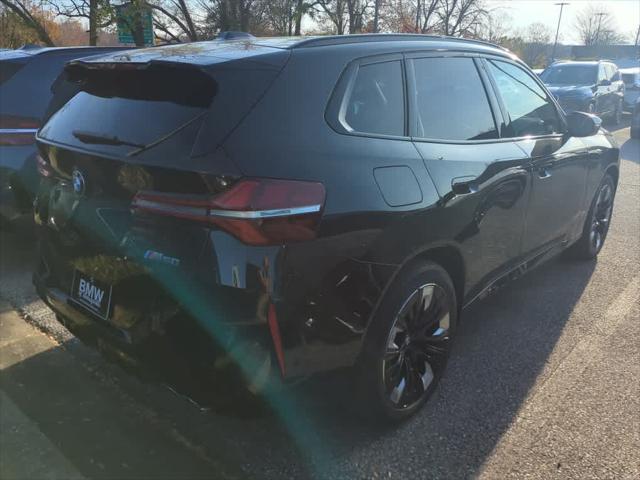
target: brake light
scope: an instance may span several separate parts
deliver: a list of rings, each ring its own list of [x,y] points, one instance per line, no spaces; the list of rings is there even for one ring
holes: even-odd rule
[[[235,236],[243,242],[252,245],[265,245],[304,241],[315,238],[325,198],[325,190],[323,184],[312,182],[266,179],[245,179],[237,182],[227,190],[212,197],[171,194],[143,191],[137,193],[132,202],[134,212],[155,214],[180,218],[215,225]]]
[[[19,116],[3,115],[0,118],[0,145],[5,146],[28,145],[35,143],[35,135],[39,126],[39,120],[32,118]]]

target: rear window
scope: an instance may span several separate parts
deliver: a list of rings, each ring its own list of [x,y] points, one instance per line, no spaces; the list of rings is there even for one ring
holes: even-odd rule
[[[622,76],[623,82],[624,82],[626,86],[633,86],[635,83],[640,83],[640,74],[627,73],[623,73]],[[637,82],[636,81],[637,77],[639,81]]]
[[[26,62],[22,61],[10,60],[0,61],[0,85],[2,85],[15,75],[19,71],[25,66]]]
[[[27,63],[20,68],[10,67],[6,71],[14,70],[10,77],[0,85],[0,94],[2,98],[0,105],[0,112],[4,114],[17,115],[41,119],[52,96],[51,86],[63,69],[65,63],[69,60],[78,56],[78,54],[68,54],[49,53],[47,54],[35,55],[29,58]]]
[[[78,91],[49,120],[39,133],[39,138],[119,159],[124,156],[154,159],[153,164],[165,163],[174,165],[192,154],[201,154],[212,150],[215,146],[248,111],[270,84],[278,70],[273,68],[254,68],[224,66],[207,70],[189,65],[157,64],[136,68],[131,63],[114,68],[86,68],[80,64],[67,68],[67,81],[76,83]]]
[[[350,128],[357,132],[399,136],[404,135],[404,101],[402,67],[400,60],[380,63],[363,65],[359,67],[353,88],[349,97],[346,102],[346,111],[344,120]]]

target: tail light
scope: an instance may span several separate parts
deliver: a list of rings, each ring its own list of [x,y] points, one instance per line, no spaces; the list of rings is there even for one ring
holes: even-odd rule
[[[235,236],[244,243],[252,245],[266,245],[304,241],[315,238],[325,198],[325,190],[323,184],[312,182],[266,179],[243,179],[231,186],[228,190],[213,196],[192,196],[143,191],[137,193],[132,202],[132,207],[135,213],[147,213],[175,217],[217,226]]]
[[[3,115],[0,118],[0,145],[5,146],[28,145],[35,143],[35,134],[39,126],[39,120],[32,118],[19,116]]]

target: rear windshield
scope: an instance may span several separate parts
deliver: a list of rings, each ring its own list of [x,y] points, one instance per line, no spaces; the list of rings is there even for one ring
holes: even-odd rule
[[[77,83],[79,91],[55,114],[42,130],[40,136],[64,144],[81,146],[88,150],[114,155],[132,154],[166,137],[193,130],[188,128],[207,110],[216,92],[216,85],[211,77],[195,69],[190,71],[175,68],[124,71],[108,70],[85,70],[70,71],[68,81]]]
[[[0,94],[2,98],[0,105],[0,113],[41,119],[52,96],[51,86],[63,69],[65,63],[79,54],[50,53],[40,55],[34,55],[22,61],[22,65],[18,68],[8,60],[0,62],[5,69],[9,77],[0,83]],[[8,67],[4,67],[6,61]]]
[[[630,86],[634,85],[636,83],[636,79],[640,76],[640,74],[636,74],[630,73],[629,74],[625,73],[626,74],[622,74],[622,78],[625,85]]]
[[[76,82],[77,88],[70,100],[52,116],[39,133],[39,138],[113,158],[136,157],[143,163],[145,158],[153,158],[153,164],[170,163],[174,165],[190,155],[195,148],[201,153],[212,150],[250,109],[274,79],[280,68],[236,67],[225,66],[207,70],[189,65],[157,64],[136,68],[130,64],[111,68],[88,69],[80,65],[67,68],[67,82]],[[198,136],[201,127],[205,134]]]
[[[0,63],[0,85],[2,85],[15,75],[19,71],[25,66],[26,62],[23,60],[2,60]]]
[[[592,85],[597,83],[597,66],[593,65],[563,65],[551,67],[544,71],[541,77],[544,82],[548,84],[584,85]]]

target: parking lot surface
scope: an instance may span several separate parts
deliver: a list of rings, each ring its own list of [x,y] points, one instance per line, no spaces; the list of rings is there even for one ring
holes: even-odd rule
[[[640,141],[630,140],[628,127],[614,132],[622,148],[622,167],[610,234],[597,262],[578,263],[558,258],[466,310],[446,376],[425,409],[409,421],[391,430],[370,425],[346,406],[352,395],[348,379],[324,378],[288,390],[269,400],[271,408],[252,411],[203,409],[164,386],[137,378],[77,341],[56,322],[51,312],[38,300],[29,280],[35,242],[27,229],[1,232],[0,329],[0,478],[14,478],[410,478],[513,478],[640,479],[640,178]],[[225,385],[219,385],[220,396],[225,396]]]

